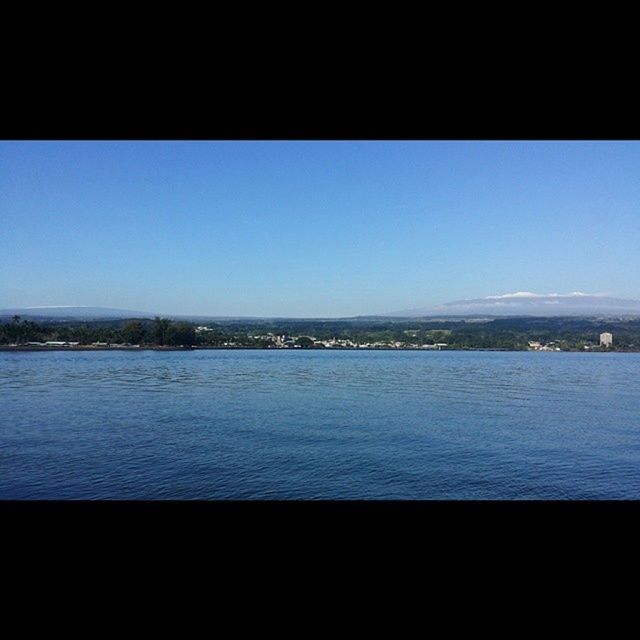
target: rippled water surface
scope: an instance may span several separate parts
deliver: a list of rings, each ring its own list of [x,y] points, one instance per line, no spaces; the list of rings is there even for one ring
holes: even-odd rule
[[[0,353],[0,499],[640,499],[640,354],[365,351],[213,351],[177,352],[62,352]]]

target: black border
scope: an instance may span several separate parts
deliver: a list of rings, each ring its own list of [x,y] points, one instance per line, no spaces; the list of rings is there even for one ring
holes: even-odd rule
[[[46,528],[61,527],[62,531],[78,526],[84,529],[109,530],[116,528],[153,529],[159,537],[183,527],[193,534],[195,525],[201,525],[203,535],[232,536],[248,534],[304,530],[314,534],[338,528],[345,534],[351,529],[364,529],[369,537],[377,538],[383,533],[396,537],[399,532],[408,537],[432,536],[457,539],[500,533],[501,540],[508,531],[523,536],[543,534],[557,539],[577,535],[576,543],[597,533],[606,537],[615,535],[621,540],[630,535],[636,540],[640,530],[640,501],[630,500],[560,500],[556,501],[540,500],[444,500],[440,501],[364,500],[311,501],[295,500],[223,500],[217,501],[183,500],[98,500],[94,501],[76,500],[0,500],[0,517],[3,523],[3,535],[17,537]]]
[[[180,80],[156,76],[136,78],[124,77],[118,83],[108,82],[103,76],[89,74],[75,81],[59,82],[59,78],[45,69],[38,78],[22,77],[7,87],[0,128],[0,140],[439,140],[640,140],[640,121],[637,117],[637,100],[631,96],[631,84],[579,82],[580,78],[557,79],[542,84],[518,75],[496,80],[473,74],[473,70],[438,78],[400,75],[396,78],[338,79],[331,85],[304,76],[288,80],[260,77],[260,73],[245,77],[186,77]]]

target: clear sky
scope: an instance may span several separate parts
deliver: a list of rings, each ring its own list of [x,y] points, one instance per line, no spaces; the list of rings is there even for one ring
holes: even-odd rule
[[[51,305],[101,306],[170,314],[330,317],[381,313],[518,291],[543,293],[580,291],[640,299],[640,142],[329,142],[22,142],[0,141],[0,308]]]

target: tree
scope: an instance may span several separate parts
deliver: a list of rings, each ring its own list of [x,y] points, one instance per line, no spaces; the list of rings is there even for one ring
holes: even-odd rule
[[[192,324],[185,322],[170,323],[165,335],[165,343],[174,346],[192,346],[196,340],[195,328]]]
[[[168,330],[171,324],[171,320],[165,318],[155,317],[154,322],[154,327],[153,331],[156,344],[160,345],[164,345],[165,343]]]
[[[139,344],[144,336],[145,331],[141,321],[131,320],[124,325],[121,331],[124,341],[130,344]]]
[[[20,344],[23,332],[22,330],[22,326],[20,323],[21,317],[18,315],[14,315],[12,318],[12,323],[9,328],[9,333],[10,337],[15,344]]]

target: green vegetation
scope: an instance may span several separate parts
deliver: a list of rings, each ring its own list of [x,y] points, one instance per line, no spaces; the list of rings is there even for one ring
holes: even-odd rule
[[[196,340],[195,328],[192,324],[185,322],[177,322],[173,323],[169,321],[164,334],[164,344],[171,345],[191,346],[195,344]]]
[[[640,351],[640,319],[554,318],[499,318],[477,321],[458,319],[453,320],[379,319],[326,320],[234,320],[207,322],[203,327],[191,322],[175,321],[166,318],[88,321],[75,324],[59,320],[37,322],[16,316],[0,321],[0,345],[39,343],[50,341],[76,342],[83,346],[97,344],[178,347],[199,347],[292,348],[338,348],[366,346],[373,348],[420,348],[444,344],[449,349],[482,349],[527,350],[530,342],[538,342],[563,351],[606,350],[599,346],[599,334],[606,331],[613,333],[613,346],[605,349],[611,351]]]
[[[76,342],[83,346],[96,344],[107,345],[120,344],[160,346],[192,346],[196,343],[195,328],[191,323],[177,322],[158,318],[152,322],[147,320],[103,321],[86,322],[75,325],[53,321],[42,323],[24,320],[16,316],[8,323],[0,323],[0,344],[10,344],[25,345],[30,342],[40,343],[50,341]]]
[[[124,342],[132,344],[139,344],[145,336],[145,329],[143,324],[139,321],[132,320],[125,324],[121,331]]]

